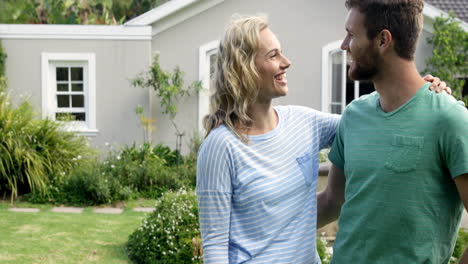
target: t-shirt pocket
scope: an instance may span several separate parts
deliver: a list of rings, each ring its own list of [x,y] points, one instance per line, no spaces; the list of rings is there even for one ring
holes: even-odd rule
[[[412,171],[416,169],[420,159],[421,154],[424,141],[424,137],[394,135],[392,141],[392,145],[389,150],[385,163],[386,168],[399,173]]]
[[[310,153],[306,154],[306,155],[296,158],[297,161],[302,173],[304,177],[305,183],[308,187],[309,186],[313,183],[315,177],[318,171],[318,164],[315,160],[313,155]]]

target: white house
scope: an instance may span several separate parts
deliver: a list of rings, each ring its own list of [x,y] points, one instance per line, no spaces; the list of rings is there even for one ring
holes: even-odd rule
[[[281,41],[284,51],[293,63],[288,73],[290,93],[287,97],[277,100],[276,104],[298,104],[330,112],[340,113],[349,101],[372,90],[371,84],[348,81],[346,77],[346,53],[340,50],[339,46],[345,34],[344,21],[347,11],[342,0],[293,0],[289,1],[273,0],[172,0],[119,26],[67,25],[12,25],[0,24],[0,38],[7,54],[6,73],[10,90],[15,94],[28,95],[33,106],[45,117],[56,119],[66,113],[73,115],[77,121],[70,125],[72,129],[89,136],[93,145],[99,146],[107,142],[123,145],[143,141],[143,130],[140,126],[134,109],[139,105],[145,107],[156,121],[156,129],[152,135],[153,142],[167,144],[174,149],[176,137],[171,123],[160,111],[159,102],[149,90],[131,87],[129,80],[149,67],[155,53],[159,53],[162,68],[169,70],[178,65],[185,73],[186,85],[198,79],[209,89],[211,72],[210,67],[215,57],[218,41],[226,24],[233,13],[248,14],[262,13],[268,15],[272,29]],[[434,18],[447,13],[436,7],[454,10],[462,22],[462,27],[468,31],[468,12],[463,0],[427,1],[424,11],[425,21],[423,33],[416,54],[418,69],[423,69],[425,60],[432,50],[425,40],[431,34]],[[176,122],[185,133],[183,148],[187,152],[187,143],[193,133],[202,131],[201,120],[208,110],[208,92],[205,91],[179,102],[179,112]]]

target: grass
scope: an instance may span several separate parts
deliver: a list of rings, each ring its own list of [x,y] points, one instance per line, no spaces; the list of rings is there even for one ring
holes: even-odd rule
[[[125,210],[121,215],[92,213],[92,208],[85,208],[84,212],[80,214],[54,213],[50,211],[51,205],[38,206],[25,203],[16,204],[15,207],[33,207],[42,208],[40,213],[29,213],[11,212],[6,209],[11,206],[5,202],[0,202],[0,263],[4,264],[41,263],[116,263],[130,263],[126,255],[124,247],[128,237],[141,223],[145,213],[131,211],[131,207],[146,206],[154,205],[154,201],[137,200],[125,205]]]

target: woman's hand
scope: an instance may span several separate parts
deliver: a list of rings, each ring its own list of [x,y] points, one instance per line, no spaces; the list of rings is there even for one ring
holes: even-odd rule
[[[428,82],[431,82],[431,84],[429,88],[431,91],[435,91],[437,93],[444,91],[448,94],[452,94],[452,92],[451,88],[447,86],[446,82],[440,80],[440,78],[432,76],[433,75],[427,74],[429,75],[424,76],[424,80]]]

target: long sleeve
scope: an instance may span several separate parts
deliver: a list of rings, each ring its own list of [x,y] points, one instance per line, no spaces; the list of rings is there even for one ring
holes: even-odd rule
[[[325,113],[321,112],[317,112],[317,117],[316,115],[317,121],[316,119],[317,123],[320,123],[319,129],[320,137],[320,149],[326,148],[331,146],[333,142],[341,117],[340,115]]]
[[[216,263],[229,263],[229,238],[231,205],[231,176],[233,171],[232,164],[228,150],[222,137],[214,137],[205,141],[198,155],[197,174],[197,194],[199,206],[200,227],[202,238],[205,264]]]

